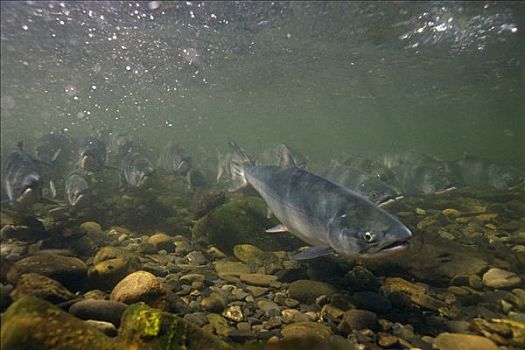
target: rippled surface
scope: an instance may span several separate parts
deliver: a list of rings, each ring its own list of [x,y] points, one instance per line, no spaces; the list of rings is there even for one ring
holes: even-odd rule
[[[1,70],[2,78],[2,151],[14,143],[13,131],[31,138],[48,129],[66,129],[73,134],[80,135],[102,126],[136,133],[148,140],[175,138],[202,151],[223,143],[225,134],[234,137],[244,144],[257,147],[279,142],[292,142],[317,159],[340,152],[380,154],[386,150],[418,149],[445,158],[457,158],[466,152],[521,166],[524,158],[523,87],[523,5],[517,2],[454,3],[450,2],[332,3],[286,2],[262,3],[184,2],[29,2],[2,2]]]

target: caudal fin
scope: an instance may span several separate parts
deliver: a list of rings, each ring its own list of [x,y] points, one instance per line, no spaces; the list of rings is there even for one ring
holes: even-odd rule
[[[233,140],[229,139],[228,141],[231,151],[231,155],[229,158],[229,162],[230,184],[228,190],[232,192],[236,191],[246,186],[248,183],[246,179],[245,172],[246,167],[254,166],[256,164],[251,157],[239,146]]]

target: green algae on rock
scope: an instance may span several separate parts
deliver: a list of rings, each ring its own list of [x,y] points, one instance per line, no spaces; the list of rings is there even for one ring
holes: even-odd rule
[[[11,297],[15,300],[19,299],[22,295],[32,295],[54,303],[62,302],[68,300],[73,299],[75,295],[58,282],[48,277],[34,273],[27,273],[22,275],[19,279],[15,290],[11,293]]]
[[[106,336],[93,327],[43,300],[32,296],[24,296],[12,304],[6,311],[2,319],[0,347],[6,350],[12,349],[29,350],[38,349],[42,350],[51,349],[61,350],[116,349],[123,348],[113,339]]]
[[[41,350],[53,349],[60,350],[89,350],[94,349],[109,350],[142,349],[146,350],[155,349],[185,349],[189,350],[208,349],[231,349],[230,345],[192,325],[179,317],[159,310],[153,309],[142,303],[132,305],[123,313],[119,334],[116,338],[110,338],[92,326],[63,311],[57,307],[41,299],[31,296],[24,296],[11,305],[4,314],[2,322],[0,343],[2,349]]]
[[[290,235],[283,234],[277,236],[266,233],[265,230],[276,225],[276,222],[267,218],[267,210],[265,202],[261,199],[256,197],[235,197],[226,203],[216,208],[205,216],[197,221],[192,230],[192,238],[193,242],[199,242],[204,241],[215,245],[226,253],[231,254],[234,246],[238,244],[252,244],[266,251],[281,250],[287,250],[297,248],[303,244],[297,239]]]

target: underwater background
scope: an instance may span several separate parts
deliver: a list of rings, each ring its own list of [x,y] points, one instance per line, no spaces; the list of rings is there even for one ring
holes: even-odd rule
[[[525,3],[516,1],[338,1],[330,2],[290,1],[2,1],[0,19],[0,151],[2,163],[1,278],[2,349],[174,348],[209,349],[520,349],[525,347]],[[290,149],[296,165],[362,195],[400,221],[411,233],[407,251],[375,259],[337,254],[300,262],[295,258],[308,244],[293,234],[264,232],[280,223],[270,212],[258,188],[232,192],[229,176],[235,177],[235,149],[259,166],[283,164]],[[25,182],[36,178],[39,192]],[[16,195],[19,186],[32,191]]]

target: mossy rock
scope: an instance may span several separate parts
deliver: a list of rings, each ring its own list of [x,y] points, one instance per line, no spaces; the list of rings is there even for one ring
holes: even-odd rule
[[[239,196],[216,208],[204,217],[197,221],[192,230],[192,238],[193,242],[205,242],[212,243],[227,254],[232,254],[233,247],[238,244],[252,244],[266,251],[281,250],[289,250],[297,248],[305,244],[290,234],[282,234],[266,233],[265,230],[279,224],[274,220],[267,219],[267,207],[265,203],[262,199],[255,197],[251,197]]]
[[[230,345],[198,328],[179,317],[156,309],[152,309],[143,303],[138,303],[128,307],[123,316],[121,326],[119,332],[119,338],[127,344],[140,345],[136,348],[157,349],[186,349],[190,350],[195,349],[231,349]]]
[[[7,276],[8,281],[15,284],[22,275],[26,273],[37,273],[48,277],[60,282],[65,286],[71,289],[78,290],[83,284],[85,280],[87,269],[86,264],[81,260],[77,258],[63,256],[55,254],[38,254],[40,255],[29,256],[17,261],[9,270]]]
[[[24,295],[32,295],[44,299],[53,303],[57,303],[73,299],[75,295],[58,282],[48,277],[34,273],[28,273],[22,275],[19,279],[15,290],[12,292],[11,296],[15,301]]]
[[[93,327],[43,300],[32,296],[24,296],[19,299],[8,308],[3,316],[1,330],[0,349],[6,349],[30,350],[37,349],[44,350],[48,349],[65,350],[102,349],[122,349],[115,340],[106,336]]]
[[[93,265],[88,271],[88,276],[90,281],[94,286],[104,288],[112,288],[127,275],[138,270],[140,266],[137,256],[132,252],[108,246],[100,249],[93,259]]]
[[[115,338],[108,337],[89,324],[63,311],[57,307],[41,299],[31,296],[24,296],[19,299],[8,308],[3,316],[0,341],[1,349],[31,350],[36,349],[76,350],[107,349],[119,350],[132,349],[185,349],[189,350],[206,349],[231,349],[230,345],[192,325],[178,316],[153,309],[142,303],[135,304],[127,308],[123,315],[119,335]]]

